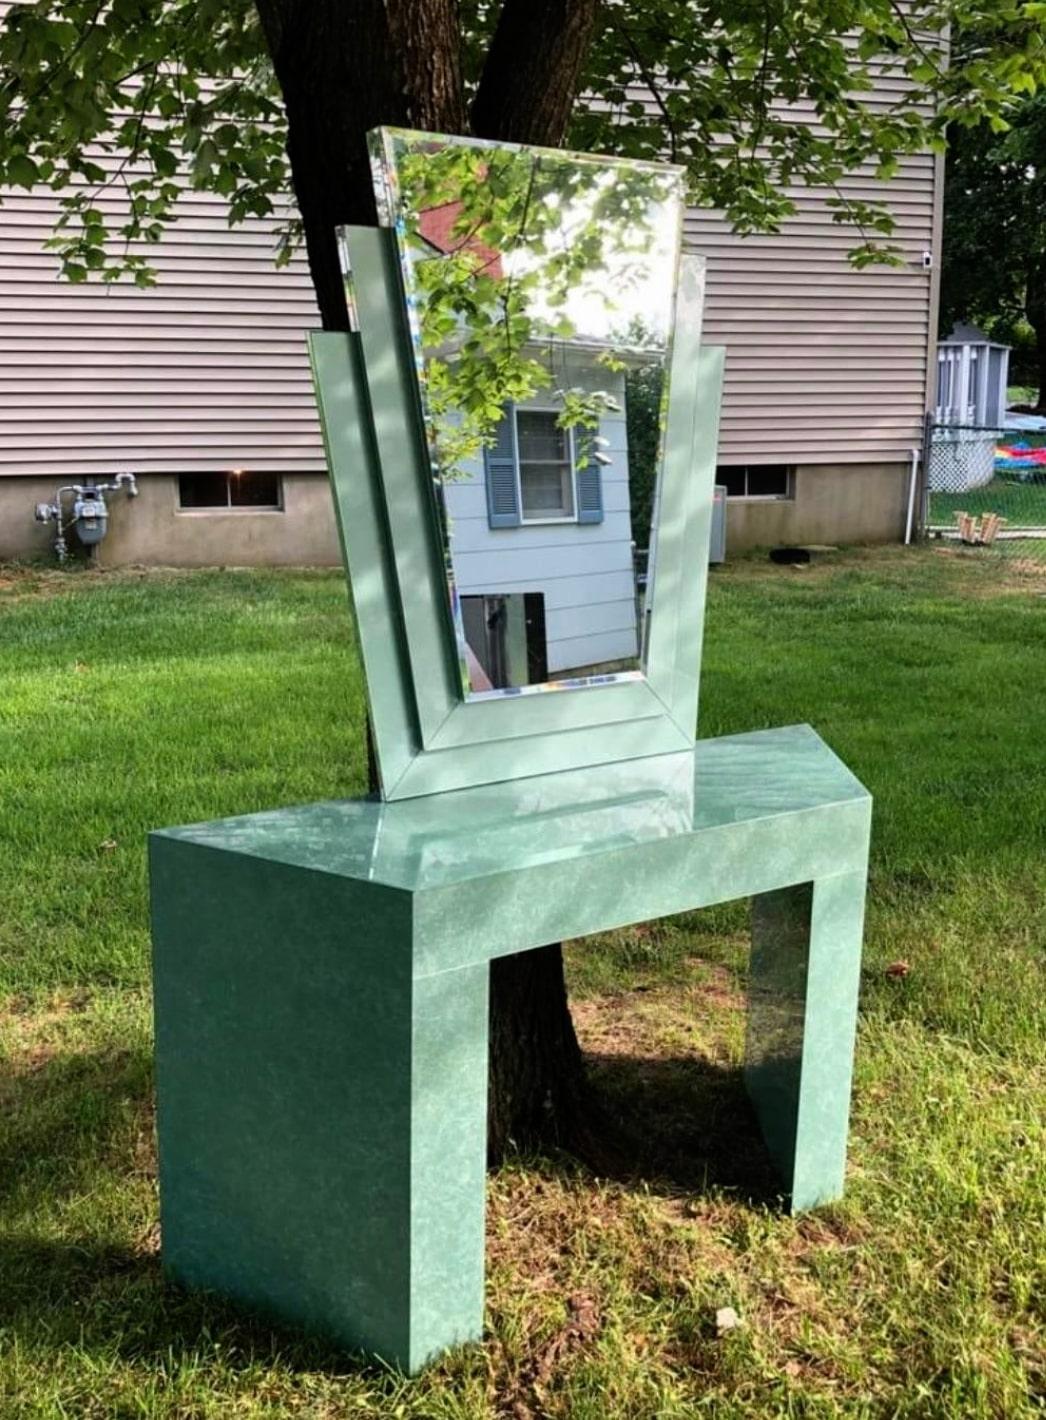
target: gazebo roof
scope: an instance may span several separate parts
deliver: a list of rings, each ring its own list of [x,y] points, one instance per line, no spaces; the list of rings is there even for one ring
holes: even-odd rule
[[[997,344],[984,332],[974,325],[962,322],[956,322],[951,334],[938,343],[952,345],[988,345]]]

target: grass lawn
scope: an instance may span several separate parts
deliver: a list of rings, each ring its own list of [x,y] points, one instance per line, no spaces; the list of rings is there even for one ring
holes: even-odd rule
[[[877,800],[848,1193],[844,1203],[794,1221],[782,1215],[739,1088],[746,913],[735,905],[572,944],[568,958],[579,1029],[609,1102],[645,1126],[644,1179],[598,1180],[558,1159],[515,1161],[489,1178],[488,1337],[410,1382],[161,1281],[152,1137],[144,837],[148,828],[363,790],[362,703],[340,575],[315,572],[59,573],[8,570],[0,590],[0,1417],[413,1417],[439,1420],[636,1417],[1041,1416],[1046,1392],[1046,597],[1046,577],[978,577],[960,550],[849,552],[801,572],[743,560],[713,575],[703,686],[702,735],[809,720],[873,790]],[[743,1325],[717,1337],[715,1309],[730,1304]]]
[[[1034,405],[1038,396],[1038,391],[1036,387],[1028,386],[1018,386],[1010,385],[1007,391],[1007,406],[1019,405]]]
[[[1034,479],[1023,483],[1015,478],[996,477],[982,487],[960,493],[933,492],[930,496],[929,520],[932,525],[954,527],[956,511],[964,511],[976,516],[992,511],[1007,519],[1010,528],[1030,527],[1046,529],[1046,466],[1042,466]]]

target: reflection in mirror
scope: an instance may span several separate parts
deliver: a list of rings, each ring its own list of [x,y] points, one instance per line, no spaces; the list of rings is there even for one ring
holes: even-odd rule
[[[374,165],[382,221],[396,228],[446,557],[448,589],[465,692],[470,697],[607,681],[641,674],[654,558],[651,551],[667,402],[667,378],[683,207],[683,175],[678,168],[385,129],[375,134]]]

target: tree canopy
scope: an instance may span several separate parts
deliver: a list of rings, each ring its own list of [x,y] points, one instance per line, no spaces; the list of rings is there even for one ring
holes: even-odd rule
[[[947,332],[956,320],[973,320],[1004,341],[1019,340],[1022,326],[1034,330],[1041,402],[1046,385],[1046,94],[1024,95],[1011,112],[1009,129],[995,134],[983,124],[954,135],[950,149],[945,197],[946,211],[941,310],[941,332]]]
[[[1043,32],[1046,4],[1021,0],[649,0],[314,0],[34,0],[9,6],[0,35],[0,185],[54,187],[63,206],[55,245],[66,277],[151,281],[147,248],[175,218],[186,185],[225,197],[233,222],[278,211],[293,191],[299,215],[285,230],[288,243],[303,233],[325,324],[344,324],[345,311],[332,232],[336,223],[374,220],[364,134],[379,123],[673,160],[686,167],[692,201],[720,207],[739,231],[774,229],[794,208],[787,189],[802,181],[835,188],[836,217],[859,228],[856,260],[890,259],[891,219],[884,205],[857,199],[841,190],[846,173],[867,162],[888,178],[904,154],[941,145],[947,122],[1002,131],[1014,93],[1032,93],[1046,71]],[[945,61],[947,28],[955,23],[979,37],[950,68]],[[871,88],[884,65],[905,81],[886,97]]]

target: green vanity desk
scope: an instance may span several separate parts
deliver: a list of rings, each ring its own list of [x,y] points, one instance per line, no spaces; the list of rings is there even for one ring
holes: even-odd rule
[[[837,1198],[843,1184],[871,808],[870,795],[809,727],[800,726],[699,742],[693,750],[395,802],[353,801],[322,803],[158,832],[151,839],[162,1225],[165,1266],[181,1282],[215,1290],[413,1371],[447,1346],[480,1337],[482,1326],[489,958],[736,898],[753,897],[753,943],[745,1074],[765,1138],[794,1210]]]

